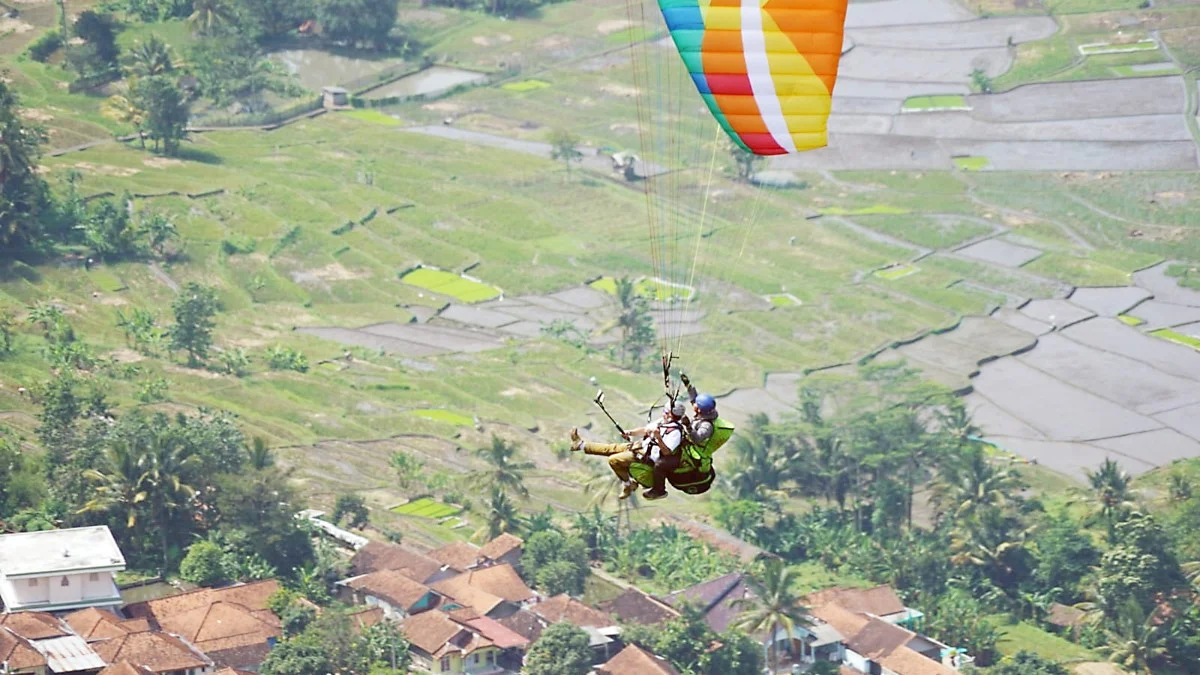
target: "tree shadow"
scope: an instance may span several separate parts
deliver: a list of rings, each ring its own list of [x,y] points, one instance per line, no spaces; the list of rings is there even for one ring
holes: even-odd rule
[[[219,165],[223,164],[223,160],[218,154],[192,146],[190,147],[180,146],[173,157],[185,161],[192,161],[205,164],[214,165]]]

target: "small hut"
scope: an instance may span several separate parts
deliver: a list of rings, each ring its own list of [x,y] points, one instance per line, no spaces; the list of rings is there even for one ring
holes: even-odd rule
[[[327,109],[332,109],[346,107],[350,105],[349,100],[349,93],[345,88],[334,86],[327,86],[322,88],[323,102],[323,107]]]

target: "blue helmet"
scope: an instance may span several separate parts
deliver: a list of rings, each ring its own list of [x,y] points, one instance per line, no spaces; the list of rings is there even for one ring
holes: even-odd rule
[[[694,402],[701,413],[706,414],[710,414],[716,410],[716,401],[710,394],[702,393],[697,396]]]

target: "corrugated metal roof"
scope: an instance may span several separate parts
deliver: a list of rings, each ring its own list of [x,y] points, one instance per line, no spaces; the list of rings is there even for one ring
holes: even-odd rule
[[[31,641],[32,645],[44,656],[51,671],[58,672],[68,672],[101,669],[107,665],[80,636],[73,635],[41,640]]]

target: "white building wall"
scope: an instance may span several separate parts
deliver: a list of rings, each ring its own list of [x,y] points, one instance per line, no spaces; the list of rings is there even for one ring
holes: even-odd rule
[[[44,604],[80,603],[89,600],[111,599],[119,596],[119,591],[116,586],[112,572],[98,572],[0,580],[0,587],[4,597],[10,599],[9,604],[14,607]]]
[[[870,673],[870,661],[865,657],[847,648],[844,653],[844,660],[845,664],[863,673]]]

